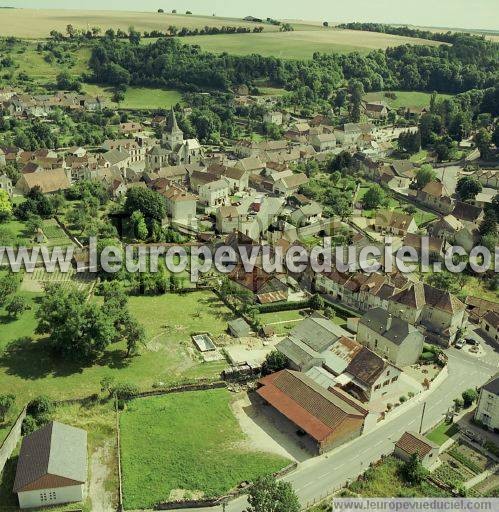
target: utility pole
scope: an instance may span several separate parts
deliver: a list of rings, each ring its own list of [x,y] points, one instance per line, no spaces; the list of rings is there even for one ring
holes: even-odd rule
[[[420,424],[419,433],[420,434],[422,433],[423,423],[423,421],[425,413],[426,406],[426,402],[424,402],[422,411]]]

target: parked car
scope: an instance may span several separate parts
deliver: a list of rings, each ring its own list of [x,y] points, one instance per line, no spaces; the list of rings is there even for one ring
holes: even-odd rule
[[[462,349],[465,343],[464,340],[460,339],[455,342],[455,348],[460,349]]]
[[[476,340],[472,338],[465,338],[465,342],[470,345],[473,345],[478,346],[479,344],[480,343]]]

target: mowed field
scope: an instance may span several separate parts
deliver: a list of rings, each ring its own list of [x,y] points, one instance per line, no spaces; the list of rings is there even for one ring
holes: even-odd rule
[[[252,28],[257,25],[240,19],[178,14],[170,14],[150,12],[104,11],[76,10],[20,9],[2,9],[0,19],[0,33],[4,36],[14,36],[22,38],[46,38],[52,29],[65,32],[68,24],[72,24],[76,28],[86,28],[97,26],[103,29],[111,28],[115,30],[120,29],[127,31],[130,26],[134,26],[136,30],[144,31],[159,30],[166,31],[171,24],[180,27],[194,28],[232,26],[244,26]],[[278,27],[271,25],[265,25],[265,31],[277,31]]]
[[[191,497],[219,497],[244,481],[254,481],[257,477],[278,471],[287,465],[289,461],[277,455],[258,451],[248,443],[229,405],[235,396],[225,389],[211,390],[169,394],[164,396],[136,399],[129,403],[120,418],[121,430],[121,445],[125,509],[153,508],[158,502]]]
[[[364,98],[366,101],[377,102],[381,101],[392,108],[397,109],[401,107],[409,107],[418,108],[429,107],[431,99],[431,94],[429,93],[412,91],[392,91],[396,94],[396,99],[386,97],[384,92],[375,92],[367,93]],[[450,95],[442,94],[438,94],[438,101],[450,98]]]
[[[310,59],[314,52],[329,53],[349,53],[355,51],[362,53],[367,53],[374,49],[382,49],[408,44],[435,45],[440,43],[419,39],[377,33],[335,29],[313,29],[311,26],[309,30],[296,30],[292,32],[283,32],[252,34],[218,35],[208,36],[193,36],[182,38],[186,43],[199,45],[203,50],[215,53],[225,52],[237,55],[259,54],[265,56],[273,56],[288,59]]]

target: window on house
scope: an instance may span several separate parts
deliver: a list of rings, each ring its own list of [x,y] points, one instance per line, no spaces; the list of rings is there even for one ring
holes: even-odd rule
[[[386,385],[390,384],[390,380],[389,379],[385,381],[384,380],[383,386],[388,386]]]
[[[398,376],[394,376],[396,377],[393,377],[391,381],[392,383],[397,381],[398,380]]]

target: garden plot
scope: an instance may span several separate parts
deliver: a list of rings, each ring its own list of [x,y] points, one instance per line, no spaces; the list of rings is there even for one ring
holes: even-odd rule
[[[78,273],[75,269],[71,268],[68,272],[62,272],[58,270],[54,272],[48,272],[41,268],[36,270],[32,273],[25,273],[21,286],[21,291],[37,293],[43,292],[46,286],[50,284],[59,284],[66,288],[72,287],[82,291],[89,291],[91,287],[95,282],[95,276],[87,273]]]

